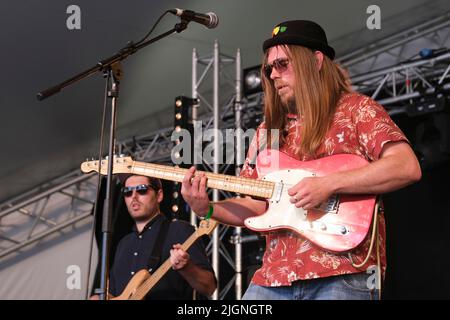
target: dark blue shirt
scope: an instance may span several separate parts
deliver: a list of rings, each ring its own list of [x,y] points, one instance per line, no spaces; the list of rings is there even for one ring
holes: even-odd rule
[[[135,225],[132,232],[120,240],[115,255],[113,265],[110,272],[110,276],[109,291],[113,296],[117,296],[121,294],[134,274],[143,269],[148,269],[149,260],[153,250],[162,222],[166,217],[161,214],[146,225],[141,233],[138,233]],[[185,279],[177,271],[170,269],[150,291],[145,299],[179,299],[188,300],[192,299],[193,290]],[[167,235],[164,242],[161,256],[160,265],[169,258],[172,246],[177,243],[183,244],[188,237],[195,231],[194,227],[185,221],[177,220],[172,220],[170,224]],[[198,239],[188,250],[191,261],[201,268],[214,272],[206,254],[204,245],[202,239]]]

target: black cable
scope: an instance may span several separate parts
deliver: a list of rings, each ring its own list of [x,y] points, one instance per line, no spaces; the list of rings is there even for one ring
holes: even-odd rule
[[[106,98],[104,99],[103,114],[101,128],[100,139],[100,143],[98,155],[98,159],[99,165],[97,177],[96,202],[94,202],[93,215],[93,220],[91,232],[90,243],[91,241],[87,270],[86,299],[89,299],[89,284],[91,272],[91,265],[93,248],[94,238],[95,233],[98,220],[97,217],[98,201],[100,194],[101,181],[102,177],[100,168],[100,164],[102,159],[103,146],[104,144],[105,128],[107,112],[107,103],[108,99]],[[110,78],[108,76],[105,87],[105,97],[107,97],[110,82]]]
[[[170,12],[171,11],[167,10],[160,16],[151,29],[142,39],[135,44],[135,46],[136,46],[144,42],[150,35],[154,30],[161,20],[166,14]]]

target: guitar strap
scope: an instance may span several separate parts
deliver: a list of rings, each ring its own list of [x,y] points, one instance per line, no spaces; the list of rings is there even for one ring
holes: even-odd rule
[[[164,218],[163,217],[160,227],[157,237],[156,237],[154,246],[147,265],[149,272],[152,272],[158,268],[161,262],[161,258],[163,246],[169,230],[170,222],[168,219]]]

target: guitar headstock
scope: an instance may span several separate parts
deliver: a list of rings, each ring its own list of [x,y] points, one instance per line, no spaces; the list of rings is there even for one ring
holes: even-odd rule
[[[214,229],[217,225],[219,223],[215,220],[209,219],[205,219],[201,221],[196,231],[198,236],[199,237],[205,235],[209,235]]]
[[[113,159],[113,174],[122,173],[131,173],[132,166],[134,161],[131,157],[123,157],[115,156]],[[86,161],[81,164],[81,171],[84,173],[88,173],[94,171],[99,173],[99,160],[94,160],[92,161]],[[103,175],[107,175],[108,166],[109,160],[105,159],[100,161],[100,173]]]

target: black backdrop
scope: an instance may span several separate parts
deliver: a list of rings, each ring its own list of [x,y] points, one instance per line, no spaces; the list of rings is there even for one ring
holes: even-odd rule
[[[441,151],[436,148],[432,153],[433,158],[439,160],[434,163],[428,159],[422,159],[422,179],[418,183],[397,191],[384,195],[385,211],[387,234],[387,268],[385,287],[383,298],[388,299],[450,299],[450,188],[450,161],[444,161],[435,154]],[[418,128],[431,119],[432,115],[415,118],[409,118],[404,114],[392,117],[410,140],[420,158],[422,153],[416,148],[423,143],[433,145],[435,141],[439,141],[442,150],[448,147],[448,132],[438,132],[430,133],[427,139],[417,132]]]

